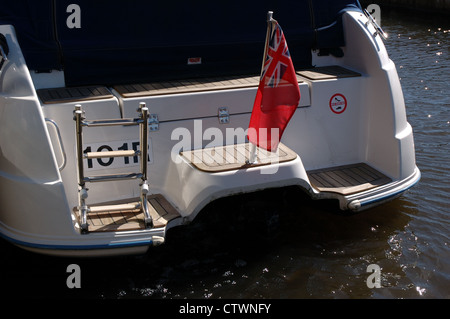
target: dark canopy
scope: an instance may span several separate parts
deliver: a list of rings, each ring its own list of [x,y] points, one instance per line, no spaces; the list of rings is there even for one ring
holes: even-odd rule
[[[266,16],[268,11],[274,11],[273,16],[282,26],[296,69],[311,67],[311,49],[334,49],[345,45],[342,30],[341,15],[344,10],[361,10],[357,0],[260,0],[249,3],[237,0],[154,1],[150,0],[94,0],[3,0],[0,6],[0,24],[10,24],[14,26],[29,69],[44,72],[53,69],[64,69],[67,85],[107,84],[126,83],[193,77],[251,73],[258,74],[261,66],[266,29]],[[201,64],[188,64],[188,58],[201,58]],[[71,4],[78,5],[79,10],[74,10]]]

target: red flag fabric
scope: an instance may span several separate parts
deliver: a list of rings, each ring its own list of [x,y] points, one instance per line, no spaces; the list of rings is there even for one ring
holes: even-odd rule
[[[276,151],[282,135],[288,123],[292,117],[300,101],[300,92],[295,71],[285,38],[281,28],[275,20],[270,20],[268,28],[269,28],[263,67],[249,125],[249,132],[247,136],[250,142],[261,148],[271,151]]]

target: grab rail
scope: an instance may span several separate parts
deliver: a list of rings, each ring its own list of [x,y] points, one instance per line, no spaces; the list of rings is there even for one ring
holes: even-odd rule
[[[388,38],[388,34],[384,32],[373,17],[367,10],[368,9],[364,9],[364,12],[367,18],[368,18],[368,22],[366,23],[366,27],[370,21],[371,25],[372,24],[376,31],[373,35],[375,37],[378,33],[383,39],[387,40]]]
[[[0,54],[1,58],[0,65],[0,70],[2,69],[4,62],[8,61],[8,57],[7,56],[9,53],[9,48],[6,39],[5,35],[0,33]]]
[[[56,122],[50,119],[46,118],[45,117],[45,121],[53,125],[55,128],[61,153],[62,153],[63,160],[61,165],[58,167],[59,171],[62,171],[64,168],[66,164],[67,158],[65,150],[63,145],[61,136],[59,128]]]

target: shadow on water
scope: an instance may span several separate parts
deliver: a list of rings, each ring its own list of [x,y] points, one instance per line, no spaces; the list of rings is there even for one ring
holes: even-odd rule
[[[169,230],[166,244],[151,248],[146,255],[111,258],[81,259],[43,256],[28,252],[4,242],[0,243],[5,257],[1,262],[3,286],[12,298],[99,298],[103,299],[132,298],[331,298],[349,297],[360,298],[370,297],[372,292],[366,285],[366,268],[370,263],[384,261],[390,235],[404,228],[410,218],[407,214],[399,213],[399,206],[405,206],[401,199],[374,209],[354,215],[340,213],[335,202],[316,202],[294,187],[238,196],[213,202],[190,225],[177,227]],[[68,264],[80,265],[82,289],[69,289],[66,284]],[[383,262],[387,272],[398,272],[398,266]]]

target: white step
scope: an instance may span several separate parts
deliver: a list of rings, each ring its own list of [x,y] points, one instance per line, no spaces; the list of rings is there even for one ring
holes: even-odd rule
[[[87,152],[84,156],[85,158],[90,159],[100,158],[121,157],[126,157],[135,156],[139,155],[139,151],[129,150],[126,150],[122,151],[112,151],[92,152]]]

